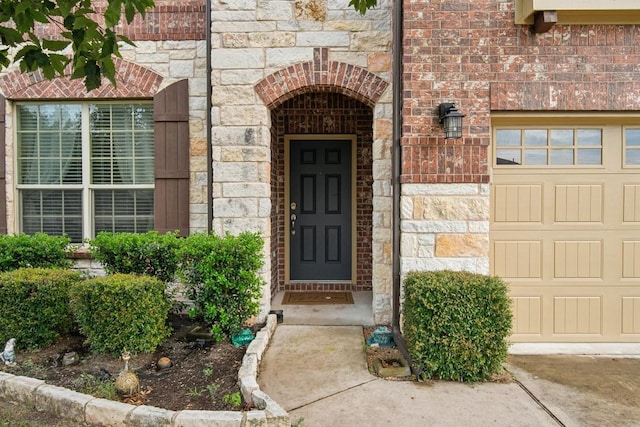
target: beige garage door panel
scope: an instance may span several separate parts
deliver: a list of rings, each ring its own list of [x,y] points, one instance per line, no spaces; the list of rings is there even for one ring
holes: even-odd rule
[[[531,286],[526,288],[513,286],[510,294],[514,316],[513,334],[510,339],[515,342],[638,342],[640,338],[640,296],[629,296],[629,288],[610,286],[578,286],[570,288],[555,288],[544,286]],[[619,321],[610,321],[615,318]]]
[[[601,166],[559,166],[532,167],[503,163],[494,168],[491,195],[492,205],[490,259],[491,273],[506,279],[510,286],[514,315],[513,342],[640,342],[640,167],[623,168],[621,127],[616,131],[605,127]],[[538,150],[522,144],[523,153]],[[550,145],[549,154],[556,148]]]

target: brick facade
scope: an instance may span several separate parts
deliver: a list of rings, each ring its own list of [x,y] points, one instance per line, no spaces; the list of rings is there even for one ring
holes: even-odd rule
[[[635,25],[557,25],[547,33],[535,34],[529,25],[515,25],[514,0],[491,0],[457,1],[404,1],[403,68],[403,93],[401,228],[401,275],[413,270],[453,269],[489,273],[490,165],[489,153],[493,113],[619,112],[640,110],[640,47],[640,32]],[[463,137],[457,140],[445,140],[437,116],[438,104],[453,101],[461,113],[465,114]]]
[[[402,183],[489,183],[488,146],[490,142],[491,111],[630,111],[640,109],[640,71],[637,66],[640,61],[640,33],[635,25],[556,25],[548,33],[534,34],[529,25],[515,25],[514,0],[436,1],[404,1],[404,53],[403,148]],[[441,102],[455,102],[459,110],[465,115],[463,138],[455,141],[444,141],[436,111]]]
[[[122,24],[115,29],[116,33],[121,34],[134,41],[199,40],[206,40],[206,9],[204,1],[184,0],[155,0],[155,7],[147,12],[143,18],[137,14],[131,24],[126,24],[124,13],[121,20]],[[40,25],[36,29],[36,34],[40,37],[55,38],[59,30],[58,26]],[[93,18],[100,24],[104,23],[103,13],[106,9],[106,1],[93,1],[92,7],[98,14]]]

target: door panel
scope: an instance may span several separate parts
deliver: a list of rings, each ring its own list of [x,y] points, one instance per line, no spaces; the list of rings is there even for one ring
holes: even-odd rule
[[[352,269],[351,180],[351,140],[311,140],[291,139],[290,145],[290,279],[310,281],[351,280]]]

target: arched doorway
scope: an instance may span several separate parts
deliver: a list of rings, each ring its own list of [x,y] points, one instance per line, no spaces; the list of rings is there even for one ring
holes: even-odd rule
[[[282,103],[271,111],[271,127],[272,255],[272,290],[344,290],[363,291],[372,289],[373,181],[372,167],[373,113],[371,107],[346,95],[334,92],[311,92],[299,95]],[[294,214],[299,224],[291,223]]]

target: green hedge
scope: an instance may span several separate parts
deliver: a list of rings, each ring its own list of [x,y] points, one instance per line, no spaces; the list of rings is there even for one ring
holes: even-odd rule
[[[140,234],[134,233],[114,233],[102,232],[95,238],[89,241],[91,254],[94,258],[102,263],[107,273],[143,274],[155,277],[162,281],[167,282],[173,280],[178,266],[177,251],[181,243],[176,233],[159,234],[155,230]]]
[[[66,237],[54,236],[49,236],[43,233],[39,233],[32,235],[21,234],[17,235],[0,235],[0,271],[10,271],[22,268],[69,268],[72,264],[67,251],[70,243],[70,239]]]
[[[512,317],[506,284],[499,278],[463,272],[439,271],[410,273],[404,282],[403,330],[408,351],[414,364],[423,370],[424,375],[429,378],[462,381],[475,381],[486,380],[494,373],[498,372],[507,355],[508,345],[507,339],[511,331]]]
[[[72,316],[70,312],[68,292],[70,288],[82,280],[80,274],[71,270],[53,269],[36,269],[26,268],[0,274],[0,340],[2,344],[10,338],[16,338],[16,347],[21,348],[38,348],[54,342],[60,333],[69,332],[74,325]]]
[[[183,244],[179,252],[181,263],[181,275],[189,298],[194,301],[195,307],[189,312],[193,316],[200,316],[208,323],[215,338],[219,341],[240,331],[244,321],[259,313],[259,303],[263,284],[259,271],[263,264],[262,250],[263,240],[258,234],[245,232],[237,236],[227,235],[223,236],[199,234],[190,235]]]
[[[70,290],[71,305],[81,333],[87,337],[87,341],[93,353],[109,353],[117,355],[126,349],[134,354],[144,352],[153,352],[160,343],[171,334],[166,321],[171,304],[165,294],[166,284],[153,277],[128,274],[115,274],[104,277],[98,277],[75,284]]]

